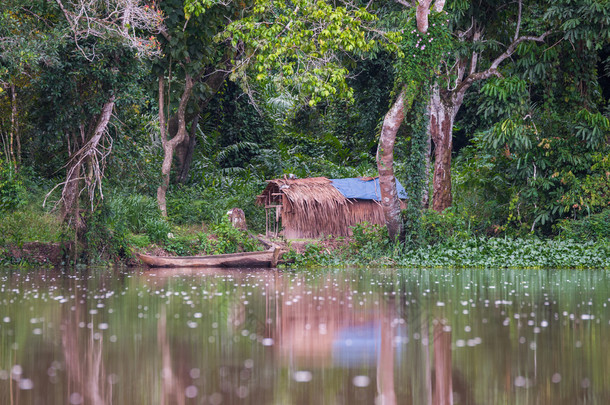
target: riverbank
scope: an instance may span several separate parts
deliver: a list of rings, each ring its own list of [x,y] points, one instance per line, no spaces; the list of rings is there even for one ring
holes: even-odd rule
[[[610,269],[610,241],[604,240],[583,243],[572,240],[525,238],[473,238],[465,240],[457,240],[411,249],[402,246],[358,241],[352,238],[328,238],[319,240],[301,240],[288,242],[280,240],[269,241],[280,246],[284,254],[285,268],[309,268],[325,266],[346,267],[448,268],[567,269]],[[251,241],[247,250],[241,245],[223,251],[195,250],[196,246],[201,246],[201,239],[195,238],[175,237],[169,245],[148,245],[128,244],[123,255],[98,260],[97,264],[115,264],[125,266],[141,266],[135,253],[142,253],[160,256],[176,256],[230,253],[234,251],[249,251],[264,250],[268,245],[251,236],[245,237]],[[71,265],[68,246],[58,243],[26,242],[20,246],[10,245],[0,247],[0,264],[26,267]],[[223,239],[213,234],[207,243],[218,242]]]

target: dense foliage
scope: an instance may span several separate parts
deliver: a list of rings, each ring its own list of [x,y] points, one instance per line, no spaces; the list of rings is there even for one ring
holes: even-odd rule
[[[30,241],[60,242],[72,250],[69,261],[124,259],[153,246],[174,254],[217,253],[256,248],[245,235],[232,235],[225,222],[226,212],[235,206],[244,209],[251,233],[265,231],[264,211],[253,203],[268,179],[286,175],[340,177],[375,176],[377,146],[384,116],[402,89],[406,89],[406,116],[397,137],[394,171],[409,193],[409,206],[403,214],[410,243],[398,247],[388,242],[383,230],[356,227],[351,247],[337,257],[349,262],[380,260],[388,264],[444,266],[606,266],[610,205],[610,140],[608,60],[610,53],[610,5],[602,0],[496,2],[447,1],[442,12],[430,12],[427,33],[419,32],[414,9],[398,2],[256,1],[175,0],[160,2],[117,0],[106,2],[9,0],[0,7],[0,246],[11,246]],[[432,196],[433,171],[426,172],[426,162],[441,145],[429,147],[432,90],[449,101],[467,80],[469,73],[490,73],[469,81],[450,129],[453,145],[450,176],[453,205],[441,213],[422,209],[425,192]],[[128,29],[106,12],[109,5],[132,8],[138,18]],[[88,25],[105,23],[89,31],[81,29],[88,23],[75,17],[80,8],[95,5]],[[318,262],[326,250],[313,246],[296,262]],[[102,136],[92,148],[96,130],[109,103],[112,111]],[[67,212],[66,186],[77,184],[76,205]],[[167,201],[161,205],[157,196],[167,172]],[[186,136],[168,152],[167,144],[181,132]],[[517,41],[519,35],[539,36],[534,40]],[[494,63],[509,50],[511,56]],[[162,177],[164,159],[170,163]]]

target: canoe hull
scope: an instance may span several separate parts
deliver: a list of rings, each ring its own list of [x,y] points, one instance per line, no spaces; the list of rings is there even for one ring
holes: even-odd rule
[[[259,252],[249,252],[230,254],[199,256],[166,257],[145,255],[141,254],[136,255],[142,262],[150,267],[275,267],[279,256],[279,250],[270,250]]]

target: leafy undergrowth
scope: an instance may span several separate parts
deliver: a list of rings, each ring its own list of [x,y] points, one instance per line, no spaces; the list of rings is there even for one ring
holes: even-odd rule
[[[132,251],[148,252],[155,249],[157,254],[164,252],[168,255],[184,256],[195,255],[204,255],[232,253],[261,250],[263,249],[258,240],[248,235],[248,233],[234,228],[228,220],[222,220],[219,224],[210,226],[205,230],[197,230],[192,227],[184,227],[174,226],[164,237],[157,239],[153,245],[147,234],[130,234],[128,238],[128,245]]]
[[[370,243],[363,245],[353,241],[348,247],[331,251],[320,245],[308,245],[300,255],[290,251],[286,257],[292,261],[294,267],[327,266],[399,267],[452,268],[505,268],[526,269],[559,268],[586,269],[610,269],[610,240],[581,243],[571,240],[545,240],[534,238],[485,238],[481,237],[458,241],[448,241],[432,246],[427,246],[409,250],[395,245],[385,244],[377,245]]]

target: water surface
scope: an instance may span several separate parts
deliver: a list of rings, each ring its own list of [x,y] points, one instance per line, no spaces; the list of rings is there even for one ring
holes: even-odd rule
[[[93,269],[83,272],[0,270],[0,404],[450,404],[610,404],[610,272],[601,271],[420,270],[360,270],[328,269],[305,272],[258,270],[129,270]]]

